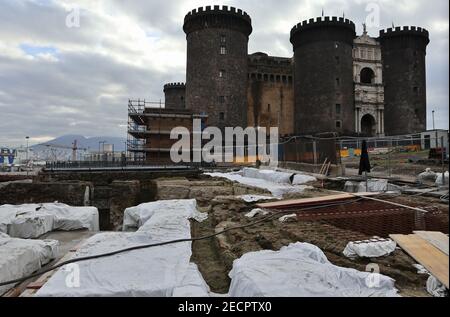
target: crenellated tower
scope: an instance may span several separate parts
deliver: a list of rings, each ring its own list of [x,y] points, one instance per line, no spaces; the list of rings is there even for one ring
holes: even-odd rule
[[[233,7],[223,6],[208,6],[204,8],[198,8],[188,13],[185,17],[183,28],[187,36],[187,67],[186,90],[186,107],[196,113],[209,115],[208,121],[209,125],[221,128],[228,126],[247,127],[247,92],[248,58],[248,40],[252,30],[251,19],[249,15],[241,10]]]
[[[184,83],[176,82],[178,83],[169,83],[165,85],[164,84],[165,104],[165,108],[168,109],[186,109],[185,96],[186,92],[186,88]]]
[[[385,130],[387,135],[397,135],[417,133],[425,131],[427,118],[426,113],[427,108],[426,91],[426,48],[430,41],[428,31],[419,27],[398,27],[380,31],[379,40],[381,44],[385,90]]]
[[[352,56],[353,42],[356,35],[354,23],[347,19],[335,17],[321,17],[300,23],[293,27],[290,39],[294,49],[294,75],[295,97],[295,134],[314,134],[326,132],[337,132],[343,134],[351,133],[354,129],[354,98],[353,75],[353,60]]]

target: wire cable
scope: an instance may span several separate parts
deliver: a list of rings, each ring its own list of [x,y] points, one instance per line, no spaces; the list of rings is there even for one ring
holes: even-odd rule
[[[37,277],[66,265],[69,264],[101,258],[108,257],[127,252],[172,244],[178,243],[199,241],[209,239],[231,231],[248,228],[270,220],[281,214],[288,213],[296,213],[298,212],[343,205],[354,204],[364,199],[362,198],[349,201],[339,202],[332,204],[314,206],[293,210],[280,210],[269,215],[259,220],[243,225],[228,228],[216,233],[202,237],[181,239],[164,242],[136,246],[118,250],[106,253],[83,257],[75,258],[59,263],[53,266],[27,276],[4,282],[0,282],[0,287],[7,285],[20,283],[32,278]]]

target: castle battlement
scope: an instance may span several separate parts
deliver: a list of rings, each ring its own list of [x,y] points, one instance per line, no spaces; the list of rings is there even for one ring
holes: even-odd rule
[[[251,17],[244,11],[233,7],[215,5],[217,6],[206,6],[205,8],[201,7],[191,11],[185,16],[183,28],[186,34],[199,30],[207,28],[223,28],[236,30],[241,32],[248,36],[252,33]]]
[[[186,88],[185,83],[181,82],[176,82],[172,83],[168,83],[164,85],[164,92],[167,89],[179,89],[183,88],[184,90],[185,86]]]
[[[355,24],[351,20],[340,17],[334,17],[336,16],[331,17],[327,16],[328,17],[317,17],[316,19],[312,18],[313,19],[306,20],[294,26],[291,31],[291,37],[296,33],[309,29],[327,26],[334,27],[332,26],[341,27],[345,27],[349,28],[353,31],[355,31]]]
[[[412,35],[421,36],[429,38],[429,34],[428,30],[425,29],[420,27],[410,26],[405,26],[401,27],[389,28],[386,30],[381,30],[380,33],[380,38],[384,38],[394,36]]]
[[[228,15],[237,17],[241,18],[245,20],[249,23],[251,23],[251,19],[249,15],[245,11],[238,9],[234,7],[222,6],[217,5],[212,7],[213,6],[200,7],[189,12],[185,17],[185,23],[191,19],[199,16],[214,15],[220,14],[223,15]]]

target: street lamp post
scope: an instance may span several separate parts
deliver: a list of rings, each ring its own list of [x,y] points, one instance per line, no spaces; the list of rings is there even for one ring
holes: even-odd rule
[[[435,110],[433,110],[432,113],[433,128],[434,131],[435,129]]]
[[[433,128],[433,129],[435,133],[435,148],[439,148],[438,131],[436,130],[435,123],[435,110],[432,111]]]
[[[26,136],[26,160],[28,163],[29,153],[29,136]]]
[[[27,136],[26,137],[26,156],[27,172],[27,177],[29,173],[28,169],[29,157],[29,138],[31,137]]]

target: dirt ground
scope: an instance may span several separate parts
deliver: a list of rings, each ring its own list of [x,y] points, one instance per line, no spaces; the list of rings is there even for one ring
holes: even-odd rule
[[[298,221],[287,223],[281,223],[276,216],[274,219],[254,226],[229,232],[212,239],[194,242],[192,261],[196,263],[213,292],[224,294],[228,291],[230,283],[228,274],[232,267],[233,261],[248,252],[257,251],[265,249],[276,250],[295,242],[305,242],[313,244],[322,249],[330,261],[336,265],[364,271],[369,263],[375,263],[379,265],[381,274],[387,275],[396,280],[396,285],[401,296],[429,296],[426,290],[426,283],[428,275],[418,274],[417,269],[413,266],[416,262],[399,248],[395,252],[388,256],[375,259],[349,259],[341,254],[348,242],[372,238],[365,234],[336,227],[325,221]],[[209,216],[208,220],[202,223],[192,222],[192,236],[196,237],[208,235],[223,229],[247,224],[259,219],[264,216],[247,219],[244,214],[255,208],[255,204],[247,204],[232,196],[217,196],[201,208],[203,212],[208,212]],[[394,202],[417,205],[432,204],[445,213],[442,220],[448,224],[448,206],[442,204],[436,199],[420,197],[402,197],[391,198]],[[328,195],[332,193],[325,189],[317,188],[291,198],[304,198]]]

